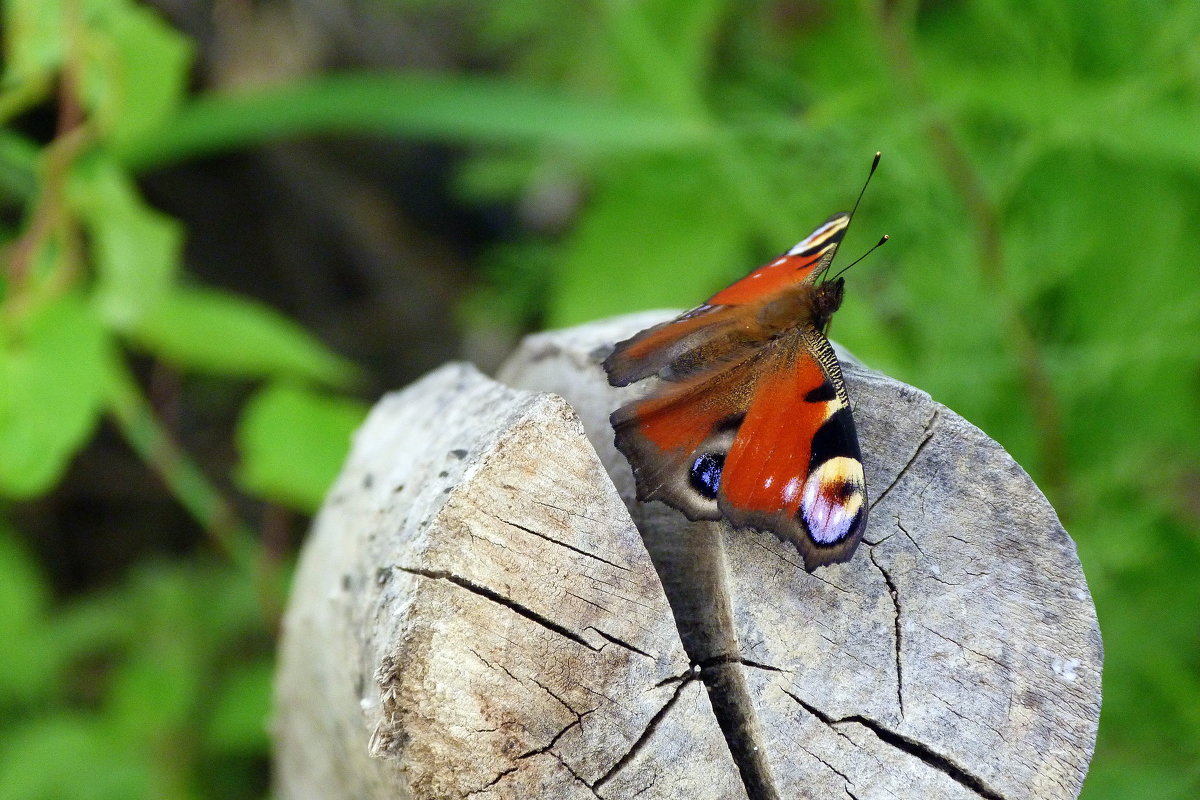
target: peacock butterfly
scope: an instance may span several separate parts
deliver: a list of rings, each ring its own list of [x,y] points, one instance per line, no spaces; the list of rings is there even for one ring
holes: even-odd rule
[[[640,501],[662,500],[693,521],[725,519],[735,527],[767,530],[797,547],[807,569],[850,559],[866,527],[868,505],[860,448],[839,363],[825,333],[844,296],[844,277],[825,277],[854,212],[834,214],[790,250],[709,298],[704,304],[618,343],[603,363],[611,386],[625,386],[655,375],[659,380],[648,394],[617,409],[610,417],[617,447],[631,464]]]

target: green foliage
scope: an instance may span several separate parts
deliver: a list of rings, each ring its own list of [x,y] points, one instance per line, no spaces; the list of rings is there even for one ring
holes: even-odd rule
[[[63,608],[50,609],[35,564],[15,544],[10,531],[0,528],[0,569],[5,577],[0,622],[9,655],[0,676],[0,780],[7,798],[189,798],[208,794],[207,788],[223,780],[253,787],[255,759],[260,763],[266,748],[265,725],[269,688],[271,636],[262,628],[261,610],[252,584],[235,572],[211,563],[145,566],[118,588]]]
[[[366,409],[356,402],[328,397],[291,385],[271,385],[259,393],[247,406],[238,433],[239,448],[244,457],[238,475],[239,483],[248,491],[309,512],[316,512],[342,464],[351,434],[364,420]],[[304,436],[295,436],[296,431],[304,431]]]
[[[37,190],[19,199],[27,205],[27,224],[11,249],[0,296],[0,433],[0,496],[29,497],[51,488],[106,406],[129,428],[155,426],[147,407],[120,397],[129,387],[121,344],[137,347],[178,368],[234,376],[285,378],[345,386],[355,370],[286,318],[252,301],[223,292],[187,286],[181,279],[181,232],[179,225],[145,203],[128,171],[114,155],[139,141],[159,139],[182,103],[191,45],[146,8],[121,0],[46,3],[17,0],[6,4],[7,94],[0,93],[0,108],[12,114],[45,98],[57,72],[77,82],[81,122],[38,152],[9,132],[3,152],[9,189],[32,188],[25,177],[33,171]],[[165,460],[159,470],[187,469]],[[291,441],[286,453],[304,455]],[[291,439],[308,435],[302,428]]]
[[[289,377],[336,385],[346,383],[354,374],[354,367],[327,350],[301,328],[281,315],[247,299],[209,289],[179,287],[170,293],[153,313],[148,314],[131,336],[136,342],[171,364],[182,368],[220,374],[259,377]]]
[[[118,153],[127,165],[140,169],[226,149],[299,134],[365,133],[493,144],[551,142],[598,153],[673,149],[704,134],[651,107],[606,103],[535,86],[481,78],[449,78],[432,75],[345,75],[323,77],[275,89],[250,90],[198,99],[185,107],[164,127],[121,147]]]
[[[43,578],[0,518],[0,630],[8,654],[0,670],[0,785],[6,798],[250,797],[263,790],[273,613],[282,601],[279,583],[248,526],[238,521],[231,503],[166,431],[137,381],[131,361],[135,350],[186,374],[200,371],[224,380],[288,380],[294,389],[268,389],[246,409],[243,489],[249,494],[311,512],[332,480],[362,411],[348,399],[314,395],[311,385],[344,389],[357,370],[284,316],[252,300],[186,282],[182,268],[183,228],[143,199],[123,154],[139,142],[158,139],[185,108],[192,45],[150,10],[129,0],[12,0],[4,3],[5,71],[0,87],[0,122],[58,99],[60,119],[56,137],[43,146],[7,129],[0,133],[0,201],[24,213],[19,228],[0,230],[4,247],[0,286],[0,498],[30,499],[51,491],[105,414],[234,563],[210,563],[206,558],[141,567],[122,585],[63,606],[50,606]]]
[[[20,228],[0,231],[0,495],[25,499],[50,490],[104,413],[243,569],[260,557],[247,525],[229,525],[229,504],[162,429],[128,367],[134,349],[185,372],[267,382],[246,406],[239,434],[241,489],[268,500],[311,511],[329,482],[362,409],[335,395],[355,370],[277,313],[247,299],[186,283],[179,258],[184,231],[140,197],[135,171],[289,135],[365,132],[476,146],[460,182],[472,200],[510,203],[556,185],[586,186],[585,200],[567,232],[527,238],[488,256],[492,281],[468,306],[468,319],[566,324],[634,308],[692,305],[851,203],[874,150],[886,153],[843,250],[860,253],[886,230],[893,242],[849,273],[849,296],[834,325],[837,338],[869,363],[925,389],[1003,442],[1046,488],[1078,543],[1101,617],[1107,653],[1104,720],[1085,798],[1194,797],[1200,789],[1200,615],[1195,487],[1200,481],[1200,286],[1194,221],[1200,214],[1200,7],[1190,3],[875,3],[733,3],[728,0],[544,0],[537,4],[422,0],[402,5],[457,9],[480,53],[503,67],[499,76],[341,75],[227,95],[184,96],[191,44],[133,0],[4,0],[5,72],[0,87],[0,123],[51,100],[60,77],[72,80],[80,123],[44,145],[0,129],[0,201],[25,213]],[[22,644],[1,672],[0,784],[15,797],[198,796],[208,768],[221,764],[226,782],[265,748],[260,722],[270,675],[262,653],[237,658],[232,642],[263,633],[248,617],[255,585],[247,574],[205,565],[148,568],[123,587],[64,610],[50,607],[35,566],[0,536],[0,636]]]

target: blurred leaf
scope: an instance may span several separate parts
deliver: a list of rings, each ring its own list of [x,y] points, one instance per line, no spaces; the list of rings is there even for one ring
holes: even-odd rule
[[[34,194],[36,186],[35,173],[38,155],[38,147],[26,138],[6,129],[0,129],[0,192],[14,201],[23,202]]]
[[[44,627],[48,594],[44,580],[32,558],[18,545],[12,532],[0,520],[0,641],[4,641],[5,657],[0,663],[0,708],[8,708],[17,702],[40,703],[51,693],[57,673],[55,660],[48,651]]]
[[[4,18],[4,82],[7,88],[23,81],[35,80],[55,69],[61,64],[66,47],[62,22],[63,12],[61,0],[8,0],[3,4]]]
[[[147,744],[154,739],[169,734],[186,724],[201,698],[201,683],[206,675],[205,663],[208,656],[196,633],[198,609],[194,605],[198,599],[166,593],[160,590],[188,588],[158,585],[153,605],[140,602],[142,612],[153,617],[145,619],[138,637],[128,644],[123,658],[112,671],[107,699],[115,734],[137,744]]]
[[[26,800],[124,800],[153,797],[149,751],[129,751],[112,738],[103,718],[68,712],[45,716],[8,727],[0,743],[0,781],[5,797]]]
[[[461,302],[458,309],[459,316],[467,327],[476,325],[507,324],[518,330],[529,320],[536,319],[544,307],[548,278],[553,270],[550,247],[543,241],[522,241],[500,245],[491,249],[484,257],[482,264],[483,284],[474,288]]]
[[[147,205],[142,199],[133,181],[111,160],[97,157],[77,163],[71,184],[72,202],[92,239],[92,254],[97,280],[95,295],[97,306],[106,320],[118,329],[128,330],[159,305],[171,290],[179,267],[183,235],[177,222]]]
[[[106,334],[88,305],[77,295],[69,294],[50,302],[25,319],[0,328],[0,493],[16,497],[32,497],[45,491],[55,484],[76,449],[87,439],[96,421],[105,393]]]
[[[178,105],[186,86],[191,58],[191,45],[187,38],[166,24],[151,9],[119,0],[102,0],[90,6],[82,44],[84,59],[81,93],[90,108],[103,138],[117,146],[133,141],[161,127]]]
[[[1021,73],[1008,72],[995,74],[944,69],[935,72],[939,77],[939,94],[963,113],[1019,124],[1038,135],[1048,147],[1061,151],[1101,151],[1137,164],[1160,163],[1165,166],[1192,169],[1200,168],[1200,145],[1194,133],[1200,126],[1200,104],[1182,104],[1140,81],[1130,79],[1106,84],[1073,82],[1056,85],[1054,75],[1032,83]]]
[[[498,79],[407,74],[393,75],[344,74],[272,88],[203,97],[184,106],[164,126],[120,147],[119,155],[131,168],[144,169],[277,139],[343,133],[414,137],[445,141],[502,144],[559,144],[590,152],[629,153],[695,149],[706,141],[707,131],[656,110]]]
[[[140,322],[132,333],[134,340],[161,358],[182,369],[221,374],[255,377],[289,377],[331,384],[344,384],[354,376],[354,366],[333,353],[298,325],[272,309],[243,297],[211,289],[181,287],[169,293],[157,307]]]
[[[304,389],[274,384],[259,392],[244,409],[237,435],[242,461],[238,471],[238,481],[247,491],[306,512],[316,511],[341,467],[349,448],[351,435],[365,417],[366,409],[359,403],[344,399],[327,397]]]

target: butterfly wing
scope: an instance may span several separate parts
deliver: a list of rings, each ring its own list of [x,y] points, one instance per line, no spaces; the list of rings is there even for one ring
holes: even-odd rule
[[[755,354],[740,363],[730,364],[679,383],[663,383],[651,394],[620,407],[610,417],[617,447],[627,458],[634,473],[639,501],[662,500],[694,520],[722,518],[716,498],[718,486],[710,467],[696,462],[706,454],[722,454],[728,449],[748,407],[764,354]]]
[[[625,405],[611,415],[617,446],[633,467],[639,500],[662,500],[694,520],[727,518],[734,526],[767,529],[798,547],[807,568],[849,559],[866,526],[867,502],[860,452],[840,368],[817,317],[805,310],[817,276],[825,269],[845,231],[848,215],[835,215],[788,252],[713,296],[706,304],[618,344],[605,363],[612,385],[624,385],[655,374],[663,380],[648,396]],[[781,308],[797,310],[784,332],[762,322]]]
[[[693,370],[688,365],[713,364],[711,357],[721,341],[740,350],[745,348],[738,346],[740,316],[735,308],[703,305],[674,319],[651,327],[616,345],[603,364],[612,386],[624,386],[656,374],[667,380],[679,380]],[[706,360],[706,350],[710,357]]]
[[[849,222],[849,215],[840,213],[832,216],[808,236],[785,253],[714,295],[705,303],[671,320],[649,328],[617,344],[604,363],[611,385],[623,386],[656,374],[665,380],[676,381],[723,363],[740,361],[765,342],[765,336],[747,324],[747,309],[783,292],[813,283],[830,262]]]
[[[809,569],[850,558],[866,526],[867,502],[860,451],[840,368],[827,339],[810,327],[780,339],[744,361],[682,383],[669,385],[641,400],[625,405],[612,415],[617,447],[633,465],[639,500],[662,500],[694,520],[727,518],[734,526],[768,530],[797,547]]]

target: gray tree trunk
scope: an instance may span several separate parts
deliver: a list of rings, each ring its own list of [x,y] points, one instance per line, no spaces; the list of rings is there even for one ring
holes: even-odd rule
[[[796,552],[768,534],[689,521],[658,503],[636,504],[629,466],[615,450],[606,416],[632,391],[609,388],[600,365],[607,346],[664,316],[634,315],[528,338],[494,382],[467,365],[448,365],[379,403],[355,438],[353,451],[305,546],[285,622],[276,701],[276,789],[281,800],[316,798],[872,798],[1072,798],[1078,795],[1091,756],[1099,713],[1102,649],[1094,610],[1073,544],[1040,491],[998,444],[924,393],[852,364],[843,364],[862,446],[872,507],[866,539],[850,562],[806,573]]]

